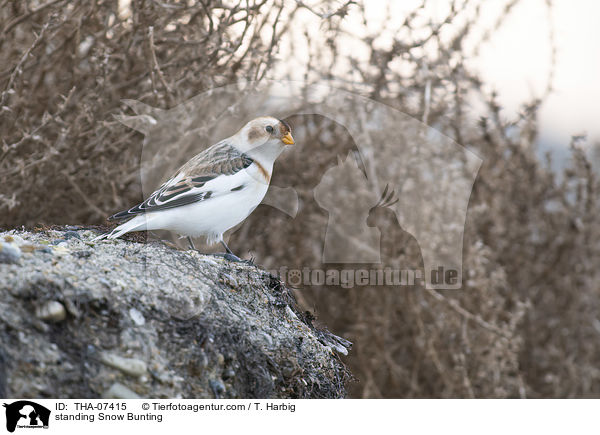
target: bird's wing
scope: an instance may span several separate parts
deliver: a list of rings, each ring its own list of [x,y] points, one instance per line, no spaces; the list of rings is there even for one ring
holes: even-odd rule
[[[251,165],[255,161],[247,155],[239,151],[228,143],[223,141],[216,144],[197,155],[179,169],[175,175],[163,184],[143,202],[127,210],[117,213],[109,218],[109,220],[120,220],[129,218],[142,213],[174,208],[209,199],[225,192],[219,191],[217,183],[210,183],[210,187],[205,184],[220,177],[233,175]]]

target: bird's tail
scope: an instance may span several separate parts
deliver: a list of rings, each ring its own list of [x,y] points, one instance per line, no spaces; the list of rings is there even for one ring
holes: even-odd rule
[[[102,234],[91,241],[94,242],[105,239],[115,239],[129,232],[136,231],[141,231],[146,230],[146,217],[143,215],[139,215],[115,228],[110,232]]]

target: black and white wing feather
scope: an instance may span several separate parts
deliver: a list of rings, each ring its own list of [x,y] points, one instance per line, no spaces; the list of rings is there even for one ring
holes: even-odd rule
[[[169,209],[207,200],[222,193],[215,189],[215,183],[211,183],[211,187],[206,184],[222,176],[229,176],[247,168],[255,161],[251,158],[224,141],[216,144],[197,155],[179,169],[173,177],[163,184],[143,202],[127,210],[117,213],[109,218],[109,220],[124,220],[143,213]]]

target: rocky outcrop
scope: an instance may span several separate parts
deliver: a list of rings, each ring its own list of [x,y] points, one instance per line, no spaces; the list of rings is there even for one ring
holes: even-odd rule
[[[21,231],[0,232],[0,394],[4,397],[59,397],[63,398],[132,397],[177,398],[336,398],[345,396],[344,383],[351,377],[335,353],[345,353],[350,343],[312,325],[310,314],[299,311],[289,290],[274,276],[252,264],[234,263],[220,257],[173,249],[159,242],[143,243],[122,240],[91,242],[96,232],[74,226],[33,232]]]

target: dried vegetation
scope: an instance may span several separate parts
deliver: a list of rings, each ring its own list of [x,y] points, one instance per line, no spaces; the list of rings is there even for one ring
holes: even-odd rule
[[[553,173],[535,157],[538,109],[551,90],[552,70],[548,75],[548,91],[533,101],[525,101],[519,117],[507,119],[493,94],[468,65],[519,1],[510,1],[489,30],[477,27],[484,1],[455,1],[446,16],[432,22],[421,6],[405,16],[390,14],[380,27],[371,25],[361,2],[329,2],[322,6],[266,0],[165,2],[133,0],[130,8],[120,10],[117,1],[3,1],[0,8],[0,138],[0,227],[45,223],[100,224],[106,216],[140,200],[139,165],[143,136],[119,123],[111,116],[129,110],[120,101],[129,97],[159,108],[170,108],[207,89],[241,80],[296,78],[310,84],[326,79],[339,88],[356,92],[396,108],[428,124],[477,153],[484,160],[469,203],[463,254],[465,282],[462,291],[440,292],[420,288],[316,287],[298,289],[298,299],[334,332],[355,342],[346,361],[358,381],[350,386],[354,397],[587,397],[600,395],[599,282],[598,181],[576,138],[571,145],[573,157],[562,174]],[[356,145],[341,126],[323,117],[290,117],[303,137],[304,149],[320,164],[304,165],[298,154],[276,165],[273,184],[296,187],[304,208],[293,222],[269,207],[260,207],[232,237],[231,245],[243,253],[251,250],[266,267],[318,267],[327,213],[315,203],[312,191],[325,170]],[[385,246],[385,261],[420,267],[419,252],[396,242]],[[393,220],[383,213],[371,218],[388,239],[403,237]],[[250,230],[266,222],[273,225],[268,233],[254,234]]]

